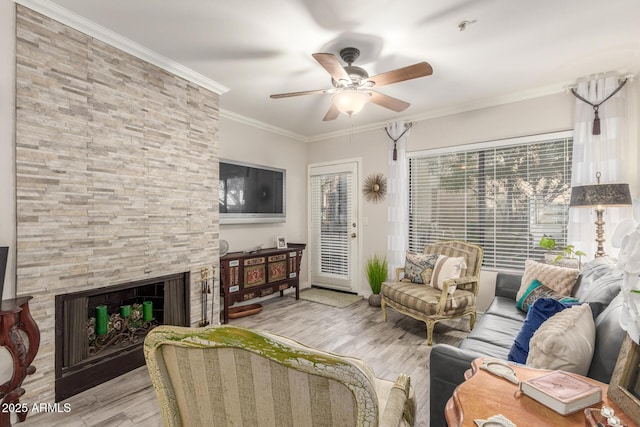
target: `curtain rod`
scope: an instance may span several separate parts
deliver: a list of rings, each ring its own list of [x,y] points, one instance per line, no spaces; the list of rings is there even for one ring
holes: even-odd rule
[[[622,75],[618,76],[619,81],[620,80],[625,80],[625,79],[630,83],[634,81],[637,77],[637,75],[635,74],[625,74],[627,75]],[[579,83],[577,83],[570,85],[566,85],[564,88],[564,92],[567,93],[571,93],[572,89],[577,89]],[[608,75],[606,74],[597,74],[592,77],[595,79],[605,77]]]

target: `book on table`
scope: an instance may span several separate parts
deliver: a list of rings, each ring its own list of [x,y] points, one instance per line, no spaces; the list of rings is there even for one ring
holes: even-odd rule
[[[567,415],[575,412],[595,404],[602,400],[602,391],[601,387],[583,380],[569,373],[562,371],[554,371],[534,378],[520,382],[520,389],[523,393],[562,415]]]

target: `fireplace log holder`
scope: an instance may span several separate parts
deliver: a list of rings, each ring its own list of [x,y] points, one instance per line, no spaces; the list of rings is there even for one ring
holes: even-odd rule
[[[97,355],[106,349],[119,345],[123,347],[138,343],[141,337],[143,337],[159,323],[154,319],[147,321],[133,319],[130,317],[122,318],[119,313],[115,313],[110,316],[108,330],[105,335],[95,336],[95,317],[88,320],[89,346],[89,355],[93,356]]]

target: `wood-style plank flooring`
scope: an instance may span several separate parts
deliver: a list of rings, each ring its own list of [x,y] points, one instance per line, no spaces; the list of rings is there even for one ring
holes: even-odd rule
[[[401,373],[409,374],[416,393],[418,406],[416,426],[428,427],[428,395],[429,379],[428,372],[430,349],[426,344],[426,333],[424,324],[388,309],[388,323],[383,322],[380,308],[370,307],[364,299],[346,308],[338,308],[285,296],[264,302],[262,312],[252,316],[232,320],[230,324],[267,330],[284,335],[308,345],[332,352],[361,358],[370,364],[378,377],[393,380]],[[69,413],[51,413],[29,414],[25,423],[15,424],[23,427],[154,426],[162,426],[157,401],[146,368],[143,367],[63,401],[71,406]],[[435,342],[456,343],[468,333],[467,319],[436,325]]]

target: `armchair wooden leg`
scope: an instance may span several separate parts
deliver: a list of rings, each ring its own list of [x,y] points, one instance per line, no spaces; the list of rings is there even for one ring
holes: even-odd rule
[[[426,323],[427,333],[427,345],[430,346],[432,345],[433,337],[433,332],[435,324],[435,322],[429,320],[424,323]]]
[[[387,322],[387,318],[386,305],[384,298],[384,296],[381,300],[381,308],[383,317],[383,321],[386,322]]]
[[[476,311],[475,311],[470,314],[470,330],[474,330],[473,329],[475,325],[476,317]]]

